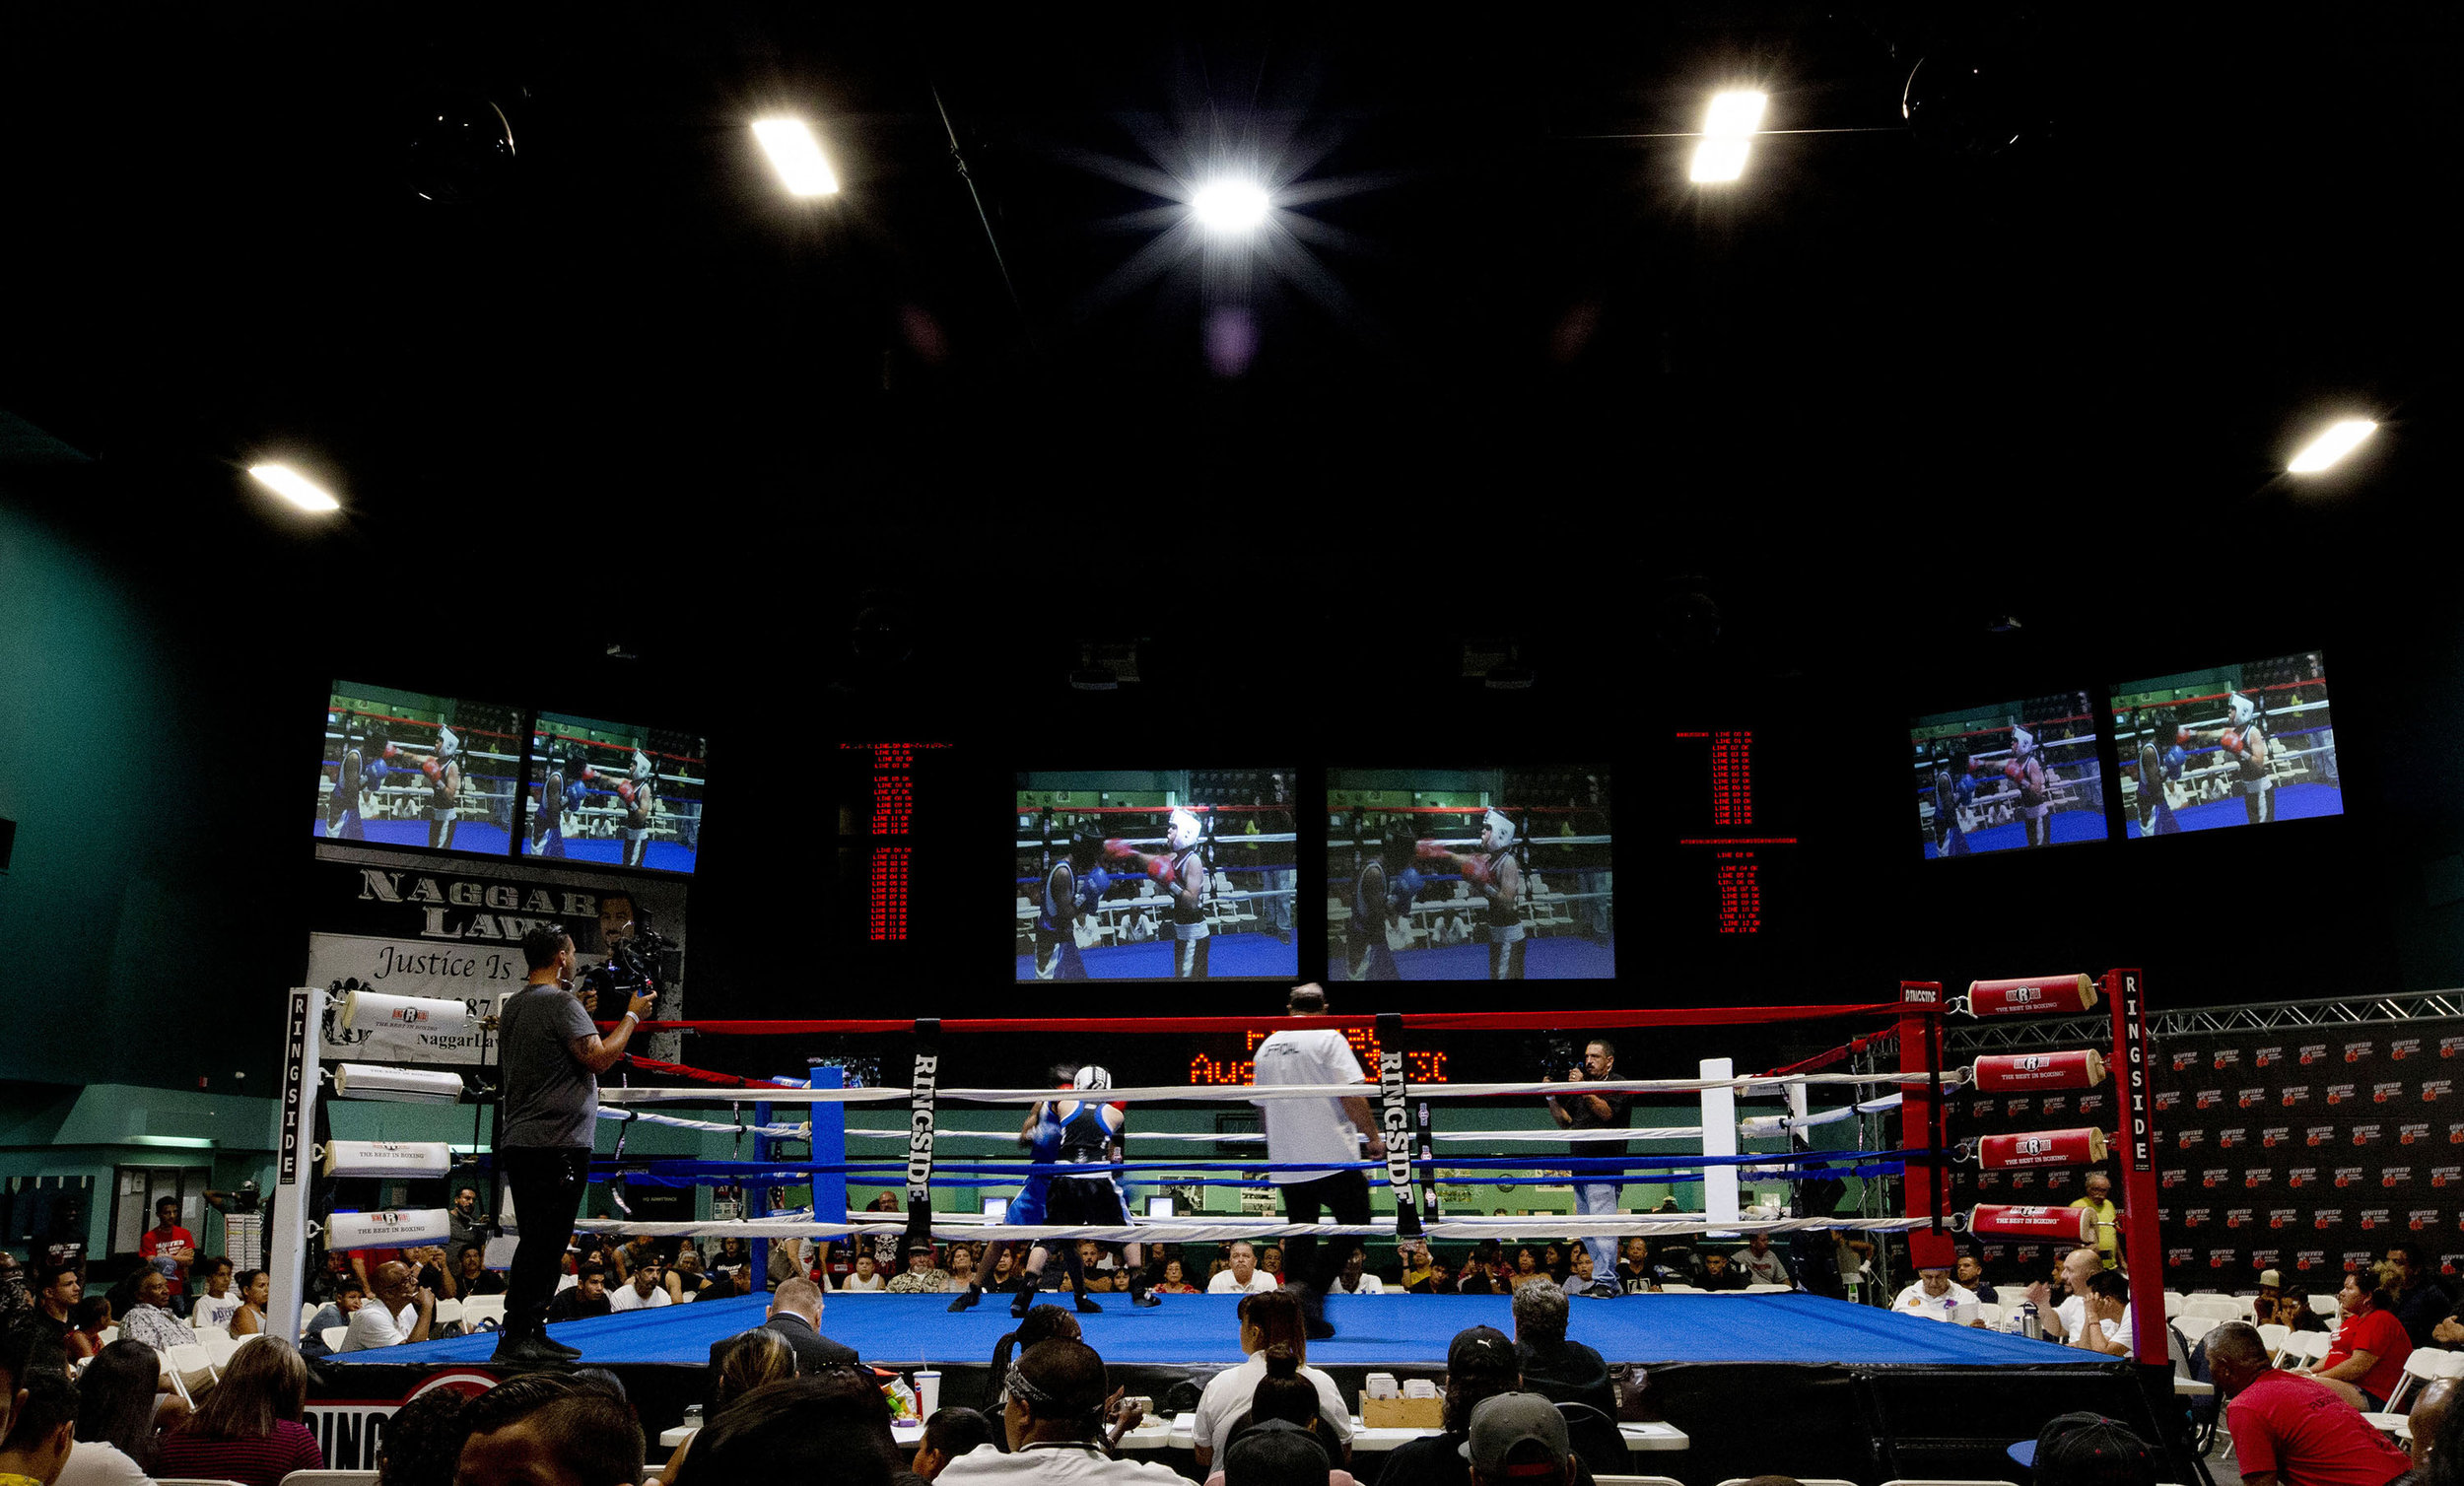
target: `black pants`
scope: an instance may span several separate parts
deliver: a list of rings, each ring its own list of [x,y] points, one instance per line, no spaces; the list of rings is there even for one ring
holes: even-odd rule
[[[1281,1186],[1287,1223],[1315,1223],[1326,1210],[1338,1223],[1363,1226],[1371,1220],[1371,1199],[1367,1173],[1355,1170],[1336,1173],[1311,1181]],[[1320,1299],[1330,1292],[1351,1252],[1362,1247],[1358,1237],[1335,1238],[1322,1244],[1313,1236],[1298,1236],[1284,1242],[1285,1275],[1311,1287]]]
[[[562,1261],[585,1193],[591,1152],[583,1148],[511,1147],[497,1151],[498,1168],[505,1174],[514,1206],[519,1238],[509,1271],[504,1329],[518,1334],[540,1332],[561,1272]]]

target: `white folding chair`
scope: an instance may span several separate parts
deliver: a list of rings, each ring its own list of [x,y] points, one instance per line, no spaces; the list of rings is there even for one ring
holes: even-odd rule
[[[678,1303],[692,1303],[698,1299],[700,1291],[686,1291],[681,1294]]]
[[[1990,1327],[1999,1327],[2007,1317],[2006,1308],[2000,1304],[1991,1302],[1978,1302],[1978,1317]]]
[[[2187,1296],[2180,1292],[2162,1291],[2167,1319],[2180,1315],[2187,1302]]]
[[[2232,1297],[2202,1293],[2187,1297],[2182,1313],[2185,1317],[2208,1316],[2220,1320],[2246,1319],[2248,1315],[2247,1307]]]
[[[2307,1297],[2307,1303],[2313,1314],[2326,1317],[2332,1317],[2338,1314],[2338,1304],[2334,1294],[2313,1294]]]
[[[2269,1322],[2256,1326],[2260,1339],[2271,1355],[2281,1351],[2284,1340],[2291,1332],[2289,1327],[2279,1323]]]
[[[2409,1354],[2403,1368],[2403,1376],[2387,1397],[2385,1410],[2364,1413],[2363,1418],[2375,1429],[2391,1432],[2410,1410],[2404,1406],[2419,1388],[2438,1380],[2456,1376],[2455,1365],[2464,1355],[2437,1348],[2424,1347]]]
[[[191,1391],[211,1386],[216,1380],[217,1374],[210,1354],[201,1342],[172,1346],[164,1356],[165,1370]]]
[[[1702,1293],[1695,1287],[1683,1284],[1670,1283],[1661,1286],[1662,1293],[1675,1293],[1693,1294]]]
[[[454,1299],[442,1299],[436,1303],[433,1314],[433,1321],[439,1325],[461,1320],[464,1316],[464,1303]]]
[[[1801,1486],[1856,1486],[1856,1483],[1834,1478],[1795,1478]],[[1722,1482],[1718,1486],[1745,1486],[1751,1478],[1732,1478]],[[1596,1480],[1615,1478],[1596,1478]]]
[[[299,1319],[295,1327],[295,1334],[304,1336],[309,1323],[323,1307],[313,1303],[303,1303]]]
[[[1682,1486],[1681,1482],[1670,1477],[1655,1475],[1608,1474],[1592,1477],[1598,1486]]]
[[[158,1476],[151,1478],[154,1486],[240,1486],[240,1484],[225,1478],[178,1478]]]
[[[303,1469],[291,1471],[282,1477],[279,1486],[375,1486],[379,1474],[376,1470]]]
[[[2174,1319],[2173,1324],[2180,1332],[2186,1344],[2195,1346],[2207,1333],[2224,1322],[2220,1318],[2210,1316],[2187,1313]]]
[[[344,1324],[325,1327],[318,1333],[328,1352],[338,1352],[342,1350],[344,1341],[348,1333],[348,1325]]]

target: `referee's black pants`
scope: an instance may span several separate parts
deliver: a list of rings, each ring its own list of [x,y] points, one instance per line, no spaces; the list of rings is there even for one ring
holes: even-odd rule
[[[1330,1212],[1336,1223],[1366,1226],[1372,1216],[1368,1173],[1352,1169],[1306,1182],[1281,1186],[1286,1222],[1297,1224],[1318,1222],[1322,1212]],[[1300,1236],[1284,1242],[1285,1274],[1311,1290],[1307,1305],[1314,1314],[1342,1270],[1350,1254],[1361,1247],[1360,1238],[1347,1236],[1321,1242],[1313,1236]]]
[[[514,1334],[540,1334],[561,1274],[562,1264],[586,1189],[591,1150],[578,1147],[510,1147],[497,1150],[497,1164],[508,1180],[519,1239],[509,1270],[504,1329]]]

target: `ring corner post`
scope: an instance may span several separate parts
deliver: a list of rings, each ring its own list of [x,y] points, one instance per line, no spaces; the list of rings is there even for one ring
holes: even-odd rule
[[[1901,1177],[1906,1217],[1931,1220],[1928,1227],[1908,1231],[1910,1264],[1916,1269],[1952,1267],[1956,1260],[1955,1241],[1946,1221],[1941,1155],[1945,1133],[1940,1061],[1943,986],[1938,982],[1900,982],[1900,1013],[1896,1022],[1901,1073],[1914,1077],[1901,1084],[1901,1145],[1926,1154],[1907,1160]]]
[[[276,1180],[266,1220],[265,1242],[271,1277],[267,1315],[298,1317],[305,1291],[309,1214],[307,1200],[315,1162],[314,1136],[320,1073],[319,1011],[317,1000],[324,992],[310,987],[294,987],[289,997]]]
[[[1381,1127],[1385,1142],[1389,1184],[1396,1207],[1396,1236],[1399,1241],[1421,1237],[1424,1227],[1411,1173],[1413,1143],[1410,1135],[1403,1049],[1403,1022],[1400,1012],[1381,1012],[1376,1019],[1381,1104]]]
[[[915,1025],[916,1042],[911,1092],[911,1118],[907,1183],[907,1225],[902,1247],[920,1242],[929,1244],[932,1236],[931,1180],[936,1119],[938,1046],[941,1024],[938,1018],[920,1018]]]
[[[2125,1258],[2137,1292],[2142,1286],[2160,1297],[2163,1283],[2163,1250],[2156,1217],[2159,1199],[2154,1159],[2155,1133],[2150,1046],[2146,1023],[2144,973],[2137,969],[2116,969],[2107,972],[2102,988],[2111,1007],[2119,1093],[2119,1137],[2124,1150],[2120,1214]],[[2134,1357],[2145,1365],[2171,1367],[2166,1324],[2162,1305],[2149,1305],[2134,1293]]]

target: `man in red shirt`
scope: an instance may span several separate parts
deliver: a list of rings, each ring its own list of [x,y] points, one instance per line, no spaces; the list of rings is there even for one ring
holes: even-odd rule
[[[186,1274],[195,1255],[194,1236],[177,1222],[179,1204],[177,1197],[166,1196],[156,1202],[157,1226],[141,1235],[139,1250],[141,1260],[149,1267],[165,1275],[174,1300],[184,1293]]]
[[[2309,1372],[2359,1410],[2378,1412],[2403,1376],[2404,1366],[2414,1346],[2393,1310],[2393,1301],[2368,1271],[2358,1270],[2348,1273],[2337,1298],[2344,1317],[2330,1350]]]
[[[2379,1433],[2326,1384],[2309,1376],[2275,1369],[2254,1327],[2242,1322],[2228,1322],[2210,1330],[2205,1341],[2213,1382],[2228,1397],[2227,1422],[2244,1486],[2388,1486],[2413,1468],[2410,1456]]]

